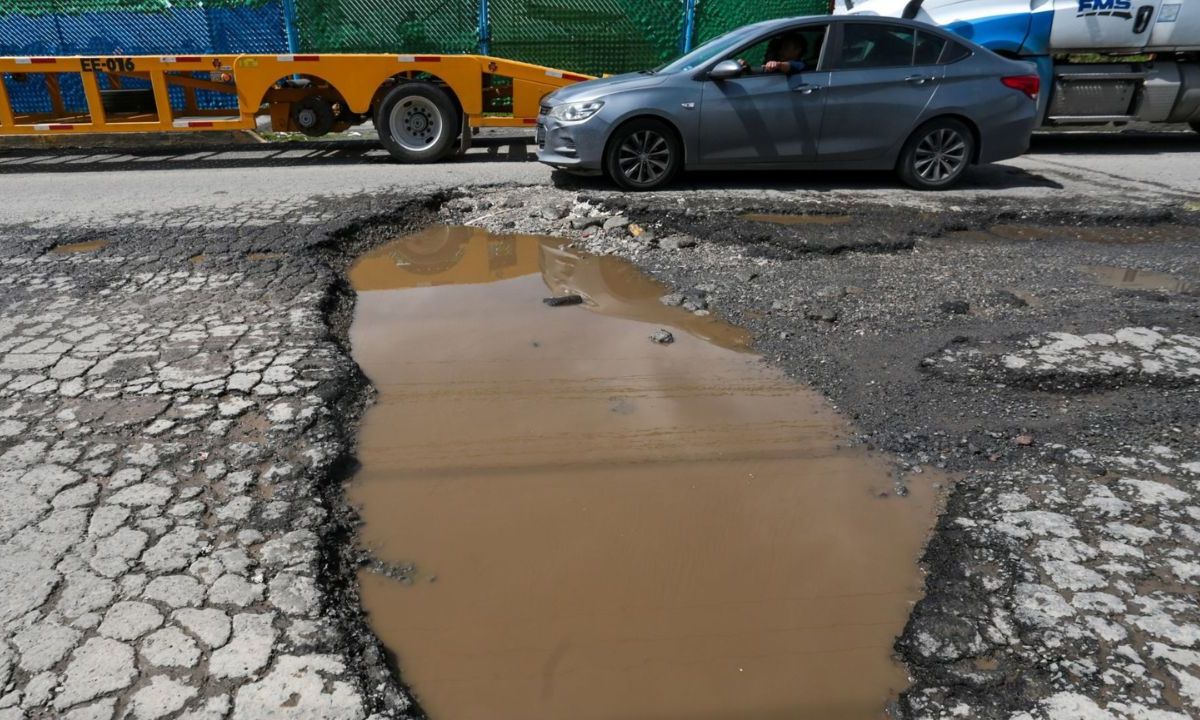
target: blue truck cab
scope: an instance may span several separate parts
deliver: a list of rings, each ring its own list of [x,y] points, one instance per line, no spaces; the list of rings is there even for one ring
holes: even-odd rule
[[[1087,125],[1134,122],[1187,123],[1200,132],[1200,0],[835,0],[835,13],[907,17],[944,27],[1002,55],[1035,62],[1043,79],[1039,108],[1044,125]]]

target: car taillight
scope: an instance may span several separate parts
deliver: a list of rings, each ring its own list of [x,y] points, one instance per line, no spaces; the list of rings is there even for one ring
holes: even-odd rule
[[[1040,78],[1036,75],[1022,75],[1020,76],[1008,76],[1002,78],[1002,83],[1008,87],[1020,91],[1032,100],[1037,100],[1040,89]]]

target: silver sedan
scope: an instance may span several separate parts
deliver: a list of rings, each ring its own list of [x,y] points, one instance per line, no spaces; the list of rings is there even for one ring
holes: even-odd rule
[[[1025,153],[1036,122],[1039,79],[1032,64],[1006,59],[965,39],[923,23],[886,18],[821,16],[768,21],[736,29],[659,68],[586,82],[555,91],[544,98],[536,130],[540,161],[575,173],[604,174],[626,189],[647,190],[664,186],[682,169],[895,169],[906,183],[921,189],[944,189],[958,182],[971,164],[993,162]]]

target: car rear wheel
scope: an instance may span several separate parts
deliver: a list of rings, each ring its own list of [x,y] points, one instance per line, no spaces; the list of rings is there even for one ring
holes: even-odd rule
[[[682,147],[674,132],[665,122],[647,118],[632,121],[618,128],[609,141],[606,152],[604,165],[606,174],[621,187],[632,190],[649,190],[661,187],[670,182],[678,172],[682,162]]]
[[[375,124],[382,143],[392,156],[403,162],[416,163],[437,162],[451,152],[458,134],[460,121],[455,104],[447,92],[434,84],[422,82],[400,83],[386,94],[375,115]]]
[[[957,184],[965,174],[974,156],[975,142],[971,131],[960,121],[950,118],[940,118],[923,125],[912,134],[901,152],[897,169],[902,180],[912,187],[924,190],[938,190],[950,188]]]

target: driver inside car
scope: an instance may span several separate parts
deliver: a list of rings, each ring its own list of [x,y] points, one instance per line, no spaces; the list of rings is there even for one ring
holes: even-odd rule
[[[797,32],[773,39],[767,49],[765,62],[761,67],[761,73],[780,73],[789,74],[798,73],[807,68],[803,59],[807,54],[807,42],[805,37]],[[737,61],[748,71],[752,71],[751,66],[743,58]]]

